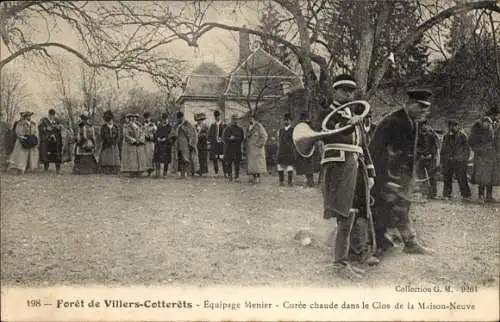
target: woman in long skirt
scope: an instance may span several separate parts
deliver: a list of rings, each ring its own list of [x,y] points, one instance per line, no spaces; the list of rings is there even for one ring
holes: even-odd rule
[[[81,120],[76,131],[76,136],[75,155],[73,173],[78,174],[93,174],[98,172],[98,165],[95,156],[96,140],[95,131],[89,120],[89,113],[85,110],[80,116]]]
[[[204,122],[206,118],[205,114],[201,113],[196,115],[195,114],[195,119],[196,123],[195,127],[197,134],[197,144],[199,163],[200,168],[197,174],[201,176],[204,174],[208,173],[208,126]]]
[[[139,177],[142,173],[147,171],[149,166],[146,157],[145,146],[144,148],[145,138],[142,127],[137,121],[139,114],[128,113],[127,116],[127,123],[124,124],[123,129],[123,136],[124,140],[122,148],[122,163],[121,172],[128,173],[134,177]]]
[[[102,146],[99,159],[99,165],[101,173],[112,174],[118,174],[120,169],[120,157],[119,144],[121,140],[121,129],[114,122],[114,118],[112,112],[108,110],[105,112],[103,117],[106,123],[101,127],[100,135],[102,140]]]
[[[144,122],[143,129],[145,138],[145,142],[144,147],[146,156],[148,177],[150,176],[154,169],[153,165],[154,149],[154,137],[157,130],[156,124],[150,120],[151,115],[149,112],[145,112],[143,116],[144,116]]]

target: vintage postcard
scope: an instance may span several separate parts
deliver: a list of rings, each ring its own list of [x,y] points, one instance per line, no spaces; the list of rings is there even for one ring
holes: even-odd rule
[[[1,321],[303,321],[499,321],[500,217],[500,8],[498,1],[265,0],[261,1],[3,1],[0,5],[1,26],[0,59],[0,117]]]

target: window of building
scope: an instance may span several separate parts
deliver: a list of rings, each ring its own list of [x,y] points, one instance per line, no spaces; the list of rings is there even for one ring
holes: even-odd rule
[[[246,81],[241,81],[241,89],[242,95],[246,96],[249,95],[250,91],[249,81],[245,80]]]
[[[291,84],[288,82],[282,82],[281,84],[282,94],[285,95],[290,92],[290,88]]]

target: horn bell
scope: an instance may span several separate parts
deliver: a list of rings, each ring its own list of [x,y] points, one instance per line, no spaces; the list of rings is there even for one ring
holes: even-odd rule
[[[316,141],[315,137],[318,133],[313,130],[307,123],[301,122],[295,126],[292,134],[293,142],[295,146],[297,153],[303,157],[307,158],[312,156],[314,152],[314,145]]]

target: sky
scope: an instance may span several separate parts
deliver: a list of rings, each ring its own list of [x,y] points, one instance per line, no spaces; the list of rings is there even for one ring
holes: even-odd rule
[[[166,46],[162,49],[169,55],[186,60],[188,64],[188,72],[202,62],[206,61],[215,63],[228,72],[236,65],[238,58],[238,33],[217,29],[213,29],[205,34],[199,41],[199,48],[195,50],[182,41],[177,41]],[[54,94],[57,90],[58,83],[50,75],[56,68],[44,66],[38,61],[28,58],[19,57],[4,68],[9,71],[19,73],[25,83],[29,96],[27,104],[35,113],[34,119],[44,116],[49,108],[57,104],[58,98]],[[207,13],[205,21],[218,22],[238,26],[246,25],[252,27],[258,23],[258,13],[259,3],[249,3],[242,7],[235,7],[233,2],[218,2]],[[31,35],[35,41],[42,42],[49,40],[56,41],[78,48],[80,44],[76,35],[66,30],[59,25],[58,29],[52,29],[49,34],[44,21],[33,19]],[[62,69],[66,79],[71,83],[73,91],[78,91],[79,78],[81,62],[75,57],[59,49],[50,49],[50,54],[64,62]],[[119,92],[127,93],[129,89],[136,87],[142,87],[150,92],[158,89],[147,75],[130,80],[120,80]],[[0,49],[0,54],[3,60],[8,53],[2,42]],[[112,77],[109,81],[112,87],[117,82]],[[167,5],[175,6],[176,2],[172,2]]]

